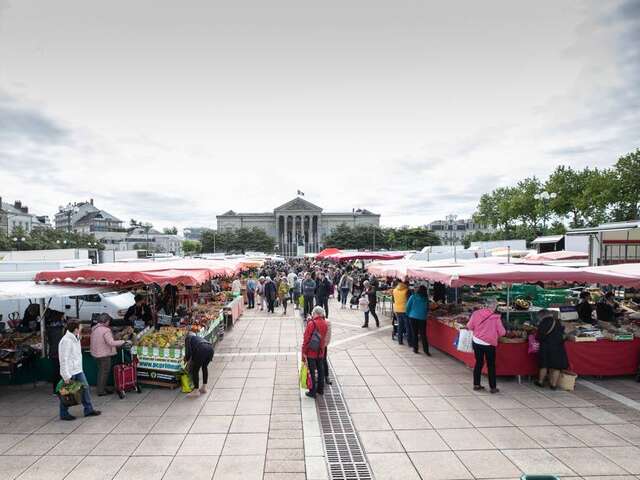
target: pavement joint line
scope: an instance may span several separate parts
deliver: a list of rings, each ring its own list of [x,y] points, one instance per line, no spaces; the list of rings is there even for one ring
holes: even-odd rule
[[[350,324],[341,322],[331,321],[332,326],[333,325],[337,325],[354,328],[360,329],[361,327],[360,325],[356,324]]]
[[[299,352],[295,351],[289,352],[256,352],[234,353],[220,353],[215,355],[215,357],[227,357],[250,356],[280,356],[293,355]]]
[[[609,398],[617,401],[630,408],[640,411],[640,402],[635,401],[627,397],[612,391],[606,388],[586,380],[578,379],[577,383],[601,394]]]
[[[360,334],[354,336],[339,340],[334,342],[332,341],[330,346],[333,347],[338,346],[344,343],[354,340],[377,334],[378,333],[392,328],[392,325],[388,325],[383,327],[377,328],[373,331],[371,331]]]

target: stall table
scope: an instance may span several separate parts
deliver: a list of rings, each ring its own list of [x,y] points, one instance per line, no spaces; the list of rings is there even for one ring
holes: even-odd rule
[[[565,345],[570,365],[569,369],[579,375],[588,376],[612,376],[633,375],[637,373],[640,359],[640,338],[629,341],[613,341],[602,339],[595,342],[580,342],[566,341]],[[528,345],[526,341],[522,343],[498,343],[496,358],[496,372],[498,376],[513,376],[536,375],[538,370],[537,355],[528,353]],[[455,344],[458,336],[458,329],[436,320],[428,320],[427,325],[429,344],[465,363],[468,367],[473,368],[475,361],[473,353],[467,353],[458,351]]]
[[[242,314],[244,310],[244,300],[242,296],[238,296],[232,300],[232,301],[225,305],[223,309],[225,317],[225,327],[232,326],[239,318]]]

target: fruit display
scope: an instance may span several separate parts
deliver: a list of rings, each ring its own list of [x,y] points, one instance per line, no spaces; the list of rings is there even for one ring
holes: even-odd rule
[[[31,346],[35,348],[40,346],[40,339],[39,334],[33,333],[23,333],[14,332],[6,334],[0,335],[0,350],[16,350],[21,345],[27,345]]]
[[[186,335],[186,330],[184,329],[172,327],[161,327],[159,331],[155,332],[150,332],[146,334],[137,342],[137,346],[144,347],[175,348],[182,348],[184,345],[184,339]]]
[[[121,330],[121,331],[114,333],[114,338],[117,340],[122,340],[129,341],[133,339],[135,333],[133,327],[128,326]]]

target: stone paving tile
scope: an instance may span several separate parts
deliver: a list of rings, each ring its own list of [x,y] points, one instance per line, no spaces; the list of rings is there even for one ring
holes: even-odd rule
[[[420,474],[423,480],[461,480],[473,478],[470,472],[453,452],[421,452],[417,453],[410,453],[409,455],[415,467]]]
[[[263,478],[265,460],[264,456],[256,455],[248,455],[244,456],[224,456],[219,459],[213,478],[215,480],[259,480]]]
[[[177,453],[178,456],[217,456],[221,454],[226,438],[226,434],[188,434],[185,437]]]
[[[130,457],[119,471],[115,478],[117,480],[160,480],[172,461],[174,457],[167,456],[141,457]]]
[[[495,449],[494,445],[476,429],[468,429],[441,429],[437,430],[439,434],[449,446],[453,450],[476,450]]]
[[[18,477],[22,480],[40,480],[44,479],[51,480],[56,480],[65,478],[74,468],[78,464],[82,461],[84,456],[43,456]]]
[[[491,428],[480,428],[479,430],[497,449],[524,449],[539,448],[538,444],[520,429],[516,427],[493,427]]]
[[[107,434],[96,446],[90,453],[89,455],[100,456],[108,456],[113,455],[118,456],[122,455],[127,456],[131,456],[145,437],[143,434]]]
[[[395,432],[398,438],[407,452],[443,451],[451,450],[436,430],[401,430]]]
[[[187,457],[174,457],[163,477],[163,480],[211,480],[218,462],[218,457],[214,456],[203,456],[194,461],[194,459]]]
[[[432,426],[420,412],[399,412],[397,413],[385,413],[386,417],[391,426],[394,430],[417,429],[424,429],[429,428]]]
[[[64,480],[111,480],[122,466],[127,460],[128,456],[122,456],[94,457],[90,456],[84,458]]]
[[[133,454],[137,456],[175,456],[185,438],[185,434],[148,434],[142,441]]]
[[[617,465],[595,450],[590,448],[560,448],[549,450],[551,454],[568,466],[580,476],[591,475],[618,475],[627,473],[624,469]]]
[[[485,451],[462,451],[456,452],[457,455],[464,464],[476,478],[501,478],[515,476],[519,476],[522,472],[506,457],[500,451],[494,450],[487,450]]]
[[[579,440],[568,433],[560,427],[552,426],[543,426],[541,427],[521,427],[521,430],[544,448],[565,447],[584,447],[585,445]]]
[[[380,454],[371,454],[367,456],[375,478],[394,480],[416,480],[420,479],[415,467],[410,458],[404,453],[384,453]],[[422,455],[420,454],[410,454],[413,455]]]
[[[597,425],[586,425],[584,426],[566,426],[562,428],[576,438],[583,442],[586,446],[593,447],[603,447],[626,446],[630,444],[620,437]]]
[[[50,434],[46,435],[31,435],[25,438],[6,451],[3,455],[18,455],[22,456],[43,455],[45,454],[63,440],[67,436],[63,434]]]
[[[539,475],[571,476],[576,474],[572,470],[552,455],[547,450],[541,449],[521,449],[517,450],[501,450],[519,469],[528,474]]]

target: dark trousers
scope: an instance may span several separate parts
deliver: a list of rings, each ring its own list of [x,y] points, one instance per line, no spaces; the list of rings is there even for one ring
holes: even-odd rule
[[[321,306],[325,311],[325,315],[327,319],[329,316],[328,297],[322,297],[318,296],[317,298],[316,296],[316,305]]]
[[[214,354],[213,347],[204,351],[200,352],[195,356],[191,358],[190,363],[191,371],[190,371],[193,384],[195,389],[199,389],[199,372],[202,368],[203,385],[207,385],[208,381],[208,365],[211,361]]]
[[[473,347],[475,358],[475,363],[473,375],[474,382],[474,386],[480,386],[483,366],[486,358],[488,374],[489,385],[492,389],[496,388],[496,347],[491,345],[481,345],[473,342]]]
[[[305,317],[308,315],[310,315],[313,309],[314,305],[314,297],[312,296],[304,296],[304,313]]]
[[[249,309],[253,309],[255,306],[255,292],[247,291],[248,307]]]
[[[421,321],[414,318],[410,318],[412,334],[413,338],[411,339],[413,343],[412,344],[414,351],[418,352],[419,337],[421,337],[423,349],[425,353],[429,353],[429,346],[428,342],[426,324],[428,323],[425,321]]]
[[[375,319],[377,327],[378,325],[379,327],[379,319],[376,312],[376,303],[374,303],[369,305],[369,308],[371,316]]]
[[[282,298],[282,304],[285,315],[287,311],[287,306],[289,298],[285,296],[285,297]]]
[[[57,358],[51,358],[52,366],[53,370],[52,371],[51,380],[53,393],[57,393],[55,392],[57,385],[62,378],[60,374],[60,366],[59,359]]]
[[[307,358],[308,363],[308,367],[311,378],[312,384],[312,388],[308,391],[314,396],[317,394],[323,394],[324,390],[324,381],[325,377],[324,368],[324,358]]]
[[[328,349],[329,348],[325,347],[325,355],[323,360],[324,370],[324,377],[327,381],[329,379],[329,375],[328,356]]]
[[[101,358],[96,358],[97,368],[97,394],[105,394],[108,379],[111,369],[111,357],[103,357]]]
[[[275,303],[275,299],[270,297],[267,297],[267,311],[271,313],[274,313]]]

